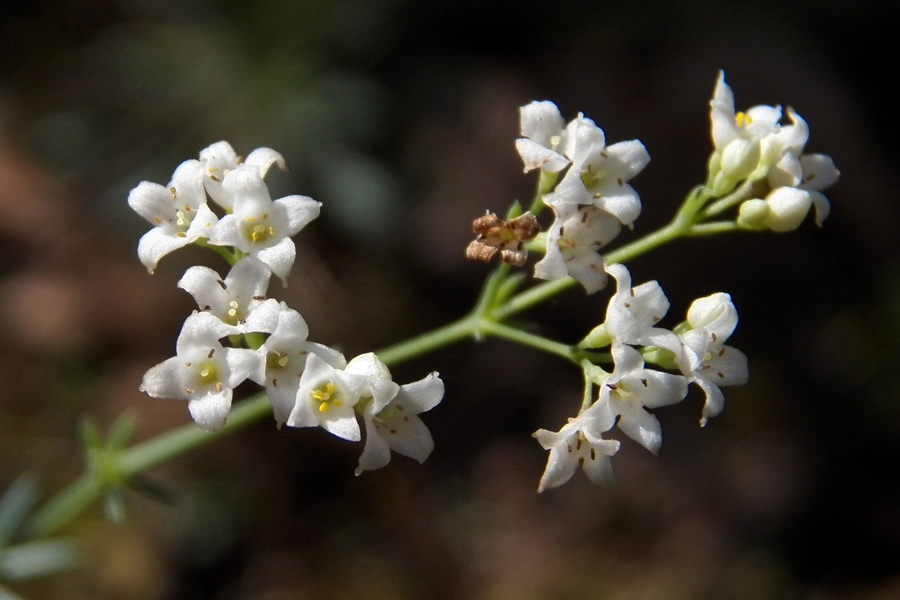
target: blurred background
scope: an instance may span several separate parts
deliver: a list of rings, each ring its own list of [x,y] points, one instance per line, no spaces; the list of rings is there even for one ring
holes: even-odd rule
[[[303,598],[566,599],[900,599],[900,382],[889,377],[900,350],[900,277],[896,95],[890,90],[899,12],[895,2],[535,2],[308,0],[42,0],[5,9],[0,29],[0,304],[5,324],[0,361],[0,490],[28,471],[50,497],[84,469],[76,424],[89,414],[105,429],[125,412],[138,420],[137,441],[189,422],[184,402],[149,399],[136,390],[144,370],[168,357],[193,300],[174,285],[192,263],[227,269],[212,253],[191,249],[168,255],[151,278],[136,259],[135,247],[148,225],[126,206],[127,192],[143,179],[166,184],[177,165],[214,141],[228,140],[241,155],[264,145],[282,151],[293,170],[267,178],[273,198],[301,192],[323,202],[322,217],[295,237],[299,254],[287,289],[274,282],[269,292],[306,316],[312,339],[341,349],[348,357],[390,345],[467,313],[489,267],[463,260],[473,217],[531,197],[536,177],[524,175],[512,142],[518,135],[518,107],[535,99],[555,100],[567,121],[581,111],[603,128],[610,142],[639,138],[654,159],[634,183],[645,212],[621,243],[664,225],[692,186],[703,181],[709,149],[708,104],[718,69],[724,69],[741,109],[760,103],[790,105],[811,124],[808,151],[830,154],[843,174],[830,191],[833,213],[820,231],[809,221],[795,234],[740,234],[678,243],[629,264],[635,283],[657,278],[672,302],[668,326],[678,323],[693,299],[721,290],[731,293],[742,320],[731,342],[750,356],[750,385],[726,389],[726,410],[703,430],[697,427],[703,394],[658,411],[665,441],[657,458],[626,438],[613,462],[620,490],[596,489],[579,473],[562,489],[535,494],[547,455],[529,435],[537,428],[557,429],[578,410],[580,373],[556,359],[498,341],[462,343],[393,369],[395,380],[408,383],[437,369],[448,387],[444,402],[425,417],[437,447],[424,466],[397,455],[383,470],[352,475],[362,448],[317,430],[279,430],[268,420],[147,474],[173,501],[167,505],[133,492],[127,498],[128,519],[116,527],[94,508],[64,532],[88,547],[83,570],[11,586],[25,598],[286,600]],[[520,317],[533,331],[573,343],[602,320],[608,295],[571,292]]]

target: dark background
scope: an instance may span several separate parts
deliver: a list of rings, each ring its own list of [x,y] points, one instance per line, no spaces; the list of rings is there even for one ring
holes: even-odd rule
[[[726,390],[726,410],[703,430],[697,427],[702,394],[659,412],[664,444],[657,458],[627,439],[613,462],[620,490],[597,490],[580,474],[558,491],[534,493],[547,456],[529,434],[539,427],[558,429],[578,408],[581,375],[561,361],[498,341],[466,342],[393,369],[396,381],[409,382],[437,369],[448,387],[444,402],[426,417],[437,447],[424,466],[398,456],[383,470],[352,476],[361,447],[316,430],[276,430],[269,420],[147,475],[175,499],[170,506],[130,493],[128,521],[110,526],[95,509],[65,532],[89,544],[86,569],[14,588],[28,598],[227,599],[359,598],[888,599],[900,597],[899,381],[894,381],[900,336],[897,95],[892,92],[898,11],[894,2],[475,2],[470,0],[218,1],[22,2],[4,13],[0,33],[0,300],[5,323],[0,371],[0,487],[31,470],[49,495],[82,472],[76,424],[87,413],[107,427],[124,411],[137,416],[139,441],[188,421],[184,403],[149,399],[136,390],[144,370],[169,356],[192,300],[174,284],[190,264],[225,265],[194,248],[167,256],[151,278],[133,252],[147,226],[124,202],[129,190],[143,179],[165,184],[177,165],[211,143],[226,138],[241,155],[263,145],[282,151],[293,171],[268,178],[273,197],[302,192],[323,202],[322,217],[297,236],[298,258],[287,290],[274,283],[269,293],[301,311],[311,326],[311,339],[340,348],[348,357],[383,347],[457,318],[469,310],[488,267],[462,260],[473,217],[531,197],[535,176],[523,176],[514,147],[520,106],[534,99],[553,99],[568,121],[581,111],[605,130],[609,142],[639,138],[653,159],[635,181],[645,209],[626,241],[665,224],[691,187],[703,180],[709,148],[708,102],[718,69],[724,69],[740,109],[761,103],[792,105],[810,124],[809,152],[829,153],[843,173],[840,182],[827,192],[834,210],[821,231],[809,221],[793,234],[740,234],[680,242],[629,264],[635,283],[657,278],[672,302],[668,326],[681,320],[692,299],[718,291],[731,293],[742,320],[732,342],[750,357],[750,385]],[[520,317],[534,331],[573,343],[602,320],[608,295],[572,291]]]

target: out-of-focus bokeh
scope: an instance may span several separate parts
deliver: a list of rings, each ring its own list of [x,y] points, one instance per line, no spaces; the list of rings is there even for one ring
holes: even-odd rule
[[[636,283],[657,278],[672,302],[668,325],[679,322],[693,299],[719,290],[731,293],[742,320],[732,342],[750,357],[750,385],[726,389],[726,410],[704,429],[697,428],[702,396],[658,411],[665,441],[657,458],[626,438],[614,462],[620,490],[594,488],[580,473],[562,489],[535,494],[547,455],[529,435],[537,428],[559,429],[580,403],[580,374],[558,360],[498,341],[463,343],[392,370],[401,383],[439,370],[448,390],[442,405],[425,416],[437,448],[424,466],[398,456],[383,470],[352,475],[361,447],[313,430],[277,430],[269,420],[147,474],[174,501],[169,505],[130,493],[125,524],[113,526],[95,508],[64,532],[88,545],[85,569],[14,587],[26,598],[283,600],[309,598],[528,600],[548,598],[889,600],[900,597],[900,386],[894,361],[900,354],[900,277],[896,95],[891,90],[899,11],[893,2],[477,2],[470,0],[229,0],[43,0],[5,9],[0,34],[0,303],[5,325],[0,348],[0,489],[30,471],[48,496],[75,478],[83,468],[76,424],[89,414],[105,428],[126,411],[138,420],[138,441],[189,421],[184,402],[149,399],[136,390],[144,370],[173,354],[175,338],[193,302],[174,282],[197,261],[224,270],[213,254],[193,248],[168,255],[152,277],[139,265],[134,248],[148,226],[124,201],[141,179],[165,184],[177,165],[214,141],[229,140],[240,154],[265,145],[283,152],[293,170],[268,178],[273,197],[303,193],[323,202],[322,217],[297,236],[298,258],[286,290],[274,281],[269,293],[299,310],[310,324],[311,339],[340,348],[348,356],[375,350],[459,317],[468,310],[489,267],[462,259],[473,217],[532,196],[535,177],[524,175],[514,148],[519,106],[537,98],[555,100],[568,120],[580,111],[597,122],[612,142],[640,138],[654,159],[635,181],[645,211],[625,241],[664,225],[691,186],[702,181],[709,148],[708,102],[718,69],[723,68],[741,106],[790,104],[812,127],[807,151],[831,154],[843,174],[828,192],[834,210],[821,231],[808,222],[795,234],[741,234],[679,243],[629,264]],[[520,317],[535,330],[574,343],[602,319],[608,295],[572,292]]]

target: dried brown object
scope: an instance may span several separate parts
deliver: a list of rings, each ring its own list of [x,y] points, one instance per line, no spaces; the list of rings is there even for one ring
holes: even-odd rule
[[[466,258],[474,260],[488,261],[499,252],[503,261],[515,266],[522,266],[527,258],[527,251],[522,244],[532,239],[540,232],[541,228],[534,216],[529,212],[509,220],[502,219],[488,210],[484,216],[473,220],[473,231],[479,236],[468,245],[466,252]]]

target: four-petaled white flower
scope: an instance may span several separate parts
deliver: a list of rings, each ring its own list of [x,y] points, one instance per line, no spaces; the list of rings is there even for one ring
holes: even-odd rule
[[[277,300],[265,298],[271,273],[267,266],[250,255],[239,260],[233,267],[225,279],[221,279],[218,273],[207,267],[195,266],[188,269],[177,285],[192,295],[198,303],[200,310],[207,311],[229,325],[236,327],[240,334],[251,332],[272,333],[277,325],[279,314],[281,309]]]
[[[520,130],[523,137],[516,140],[516,147],[525,165],[525,172],[538,168],[547,172],[556,173],[562,170],[571,161],[563,155],[567,140],[567,134],[564,121],[554,103],[547,101],[535,101],[520,108]]]
[[[706,401],[702,413],[701,426],[705,425],[708,419],[719,414],[724,406],[724,397],[719,387],[745,384],[748,379],[747,357],[740,350],[724,344],[737,325],[738,315],[729,295],[724,293],[717,293],[710,296],[695,300],[689,309],[687,321],[682,327],[689,329],[678,336],[684,345],[684,351],[678,362],[679,367],[688,380],[700,386],[706,395]]]
[[[557,487],[567,482],[572,476],[579,465],[584,469],[585,473],[592,482],[601,487],[613,488],[615,484],[610,457],[618,451],[620,445],[619,441],[602,439],[601,433],[610,430],[615,422],[615,415],[610,411],[609,404],[604,402],[595,402],[590,407],[581,410],[578,416],[572,419],[558,432],[540,429],[533,434],[544,449],[550,451],[546,468],[539,484],[538,492]]]
[[[321,344],[307,341],[308,327],[302,316],[282,302],[277,317],[277,325],[272,333],[258,351],[265,362],[265,388],[273,407],[274,417],[279,428],[289,417],[296,403],[301,376],[307,363],[308,355],[315,354],[326,363],[337,370],[346,367],[346,360],[340,352]]]
[[[566,204],[581,206],[591,204],[614,216],[624,225],[631,227],[640,214],[641,204],[637,191],[627,183],[649,163],[650,157],[642,143],[638,140],[624,141],[606,147],[604,133],[589,119],[580,118],[571,124],[568,145],[573,164],[555,190],[544,197],[544,203],[551,206]]]
[[[670,305],[662,289],[656,281],[647,282],[632,288],[630,272],[623,264],[608,265],[607,270],[617,281],[617,291],[609,302],[606,315],[605,326],[608,333],[614,342],[632,345],[654,346],[671,351],[677,358],[681,353],[681,343],[673,332],[655,326],[666,314]]]
[[[550,280],[571,276],[582,284],[589,295],[605,287],[607,279],[603,259],[598,250],[618,235],[622,226],[618,219],[593,205],[581,206],[566,204],[559,204],[552,207],[556,214],[556,218],[547,235],[547,248],[545,257],[534,266],[535,277]]]
[[[210,236],[209,244],[232,246],[262,261],[285,283],[295,258],[296,250],[291,237],[318,216],[320,204],[307,196],[292,195],[273,202],[257,166],[242,165],[228,173],[223,182],[223,191],[233,199],[233,213],[222,218]]]
[[[597,403],[607,403],[612,414],[619,416],[617,427],[627,435],[655,454],[661,445],[662,439],[660,424],[657,418],[645,410],[674,404],[683,400],[687,393],[687,381],[684,377],[644,368],[644,363],[641,353],[629,346],[614,342],[611,349],[616,368],[603,382],[594,382],[601,386]]]
[[[286,422],[289,427],[313,427],[320,426],[327,431],[339,437],[352,441],[359,441],[362,437],[355,415],[354,407],[369,384],[366,377],[334,368],[316,354],[310,354],[307,358],[304,370],[300,378],[295,404]]]
[[[200,152],[200,161],[204,166],[204,176],[203,180],[207,193],[217,204],[230,211],[233,206],[233,197],[223,189],[222,183],[229,172],[236,169],[242,164],[259,167],[260,175],[264,178],[268,170],[273,164],[278,166],[281,170],[288,170],[283,156],[275,150],[263,147],[255,149],[244,159],[238,156],[230,144],[224,140],[211,145]]]
[[[149,272],[153,273],[159,260],[165,255],[199,239],[209,237],[219,220],[207,205],[203,185],[203,165],[197,160],[189,160],[182,163],[175,171],[167,187],[151,182],[143,181],[129,193],[128,203],[137,213],[155,226],[139,240],[138,256]]]
[[[442,400],[444,393],[444,385],[437,373],[432,373],[421,380],[401,386],[391,400],[387,404],[375,397],[364,407],[363,414],[366,431],[366,444],[355,472],[359,476],[363,471],[377,469],[389,464],[391,450],[412,458],[421,463],[429,456],[435,445],[430,432],[417,415],[433,408]]]
[[[237,333],[237,329],[228,325],[209,313],[197,311],[186,320],[176,343],[176,355],[149,369],[143,378],[140,390],[155,398],[187,399],[191,416],[200,427],[208,431],[215,431],[223,427],[230,409],[233,389],[248,377],[258,383],[263,382],[263,363],[257,351],[223,347],[218,339]]]

